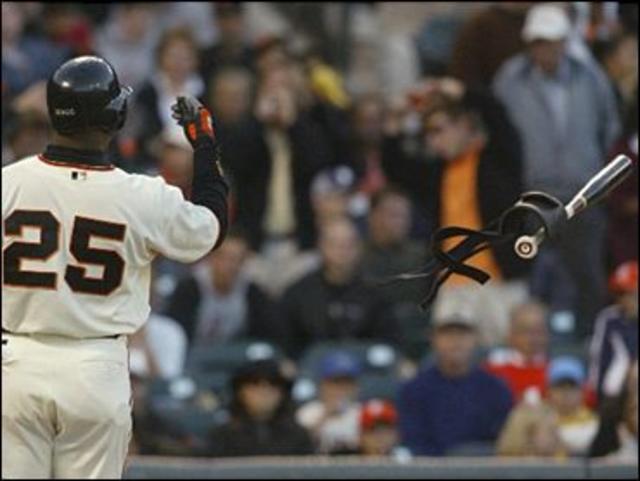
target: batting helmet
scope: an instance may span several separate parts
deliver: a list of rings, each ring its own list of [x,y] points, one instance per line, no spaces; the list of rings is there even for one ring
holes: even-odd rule
[[[115,132],[123,126],[126,118],[127,106],[127,100],[133,91],[129,86],[120,86],[115,70],[106,60],[95,56],[82,56],[67,61],[56,70],[48,81],[47,90],[47,106],[53,128],[62,135],[85,131],[92,128],[96,128],[108,132]]]

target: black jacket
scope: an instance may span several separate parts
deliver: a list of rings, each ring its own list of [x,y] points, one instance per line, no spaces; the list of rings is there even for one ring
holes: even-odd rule
[[[209,438],[209,455],[216,457],[274,455],[304,455],[313,454],[314,448],[310,434],[295,422],[291,392],[292,380],[283,373],[280,365],[275,359],[250,362],[236,370],[231,379],[232,398],[228,407],[230,418],[227,422],[211,431]],[[260,421],[252,418],[248,413],[239,393],[246,383],[258,379],[268,380],[274,385],[279,386],[282,397],[270,420]]]
[[[276,456],[295,455],[309,455],[314,453],[314,448],[310,436],[305,429],[296,424],[292,416],[277,418],[267,423],[260,423],[246,417],[234,418],[225,424],[212,431],[210,435],[210,450],[208,455],[216,457],[251,456],[272,455]]]
[[[341,286],[330,285],[325,279],[321,270],[316,270],[301,279],[286,291],[281,301],[281,316],[287,332],[286,342],[288,346],[288,353],[297,359],[308,346],[318,341],[353,339],[373,339],[391,343],[397,342],[398,330],[391,310],[391,306],[381,291],[367,284],[357,277],[348,284]]]
[[[275,307],[264,292],[254,284],[250,284],[247,293],[247,300],[248,308],[245,332],[241,335],[247,338],[269,340],[276,342],[280,342],[283,335],[283,331],[276,315]],[[196,329],[196,320],[202,297],[202,293],[196,280],[191,276],[180,281],[169,300],[165,314],[179,322],[185,330],[190,346],[193,342]]]
[[[254,50],[248,46],[244,46],[238,52],[234,52],[235,55],[231,55],[229,51],[222,46],[218,44],[203,50],[200,55],[200,74],[206,85],[206,91],[210,92],[214,78],[220,71],[226,67],[244,68],[253,74],[254,70]]]
[[[508,118],[505,110],[498,100],[483,91],[469,89],[462,100],[474,111],[478,112],[484,122],[488,136],[488,142],[480,155],[477,191],[479,195],[478,201],[483,227],[487,225],[514,203],[523,191],[522,170],[522,154],[519,134]],[[434,229],[439,227],[441,190],[444,161],[435,162],[408,156],[403,151],[401,137],[387,137],[383,144],[383,168],[389,179],[411,192],[414,198],[424,203],[423,209],[430,213]],[[511,245],[504,244],[493,249],[493,253],[504,277],[508,279],[520,277],[526,274],[527,264],[516,256]]]
[[[265,214],[272,160],[264,136],[264,125],[252,117],[230,131],[221,133],[224,166],[226,172],[230,174],[237,201],[237,223],[245,229],[254,249],[259,249],[264,238],[262,223]],[[312,248],[315,242],[315,230],[313,214],[309,197],[310,185],[314,175],[331,161],[325,136],[320,128],[306,114],[301,113],[295,123],[287,130],[292,148],[292,169],[296,226],[295,237],[302,248]]]

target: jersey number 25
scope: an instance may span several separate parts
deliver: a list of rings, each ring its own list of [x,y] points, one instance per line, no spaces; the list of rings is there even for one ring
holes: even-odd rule
[[[116,251],[96,248],[89,245],[92,236],[120,242],[124,240],[126,225],[113,223],[79,216],[75,216],[68,250],[78,263],[104,267],[101,278],[87,277],[86,268],[79,265],[66,265],[64,279],[73,292],[99,295],[109,295],[121,285],[125,262]],[[46,261],[60,249],[60,223],[50,211],[28,210],[16,210],[7,217],[4,224],[5,236],[22,236],[22,227],[34,227],[40,230],[40,239],[39,243],[16,241],[7,246],[3,252],[3,283],[7,285],[34,288],[56,289],[58,274],[54,272],[29,271],[21,268],[22,259]]]

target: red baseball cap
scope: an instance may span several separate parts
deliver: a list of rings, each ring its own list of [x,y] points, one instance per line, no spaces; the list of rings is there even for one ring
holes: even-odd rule
[[[383,400],[373,399],[365,402],[362,406],[360,416],[360,425],[363,430],[367,430],[372,428],[379,424],[395,425],[397,421],[397,413],[392,403]]]
[[[638,261],[627,261],[618,266],[610,277],[609,282],[609,289],[613,292],[619,293],[632,292],[638,289]]]

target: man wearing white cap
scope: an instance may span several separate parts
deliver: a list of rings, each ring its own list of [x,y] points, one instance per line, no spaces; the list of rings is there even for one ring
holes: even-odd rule
[[[572,29],[567,15],[561,7],[551,4],[538,4],[529,11],[522,32],[522,37],[526,44],[526,51],[506,61],[496,74],[493,87],[496,94],[506,107],[523,140],[525,185],[528,190],[540,190],[553,195],[566,202],[600,169],[620,130],[614,95],[601,69],[593,63],[575,55],[567,45]],[[572,222],[555,243],[549,245],[546,249],[555,249],[568,268],[578,293],[575,309],[579,320],[574,333],[581,337],[589,333],[591,323],[602,305],[606,291],[603,252],[605,221],[603,210],[592,209],[579,219]],[[537,263],[547,254],[541,252]]]
[[[564,52],[565,42],[571,31],[570,23],[566,14],[560,7],[549,5],[542,5],[532,8],[527,16],[522,33],[522,37],[528,47],[532,62],[547,74],[555,73]]]

